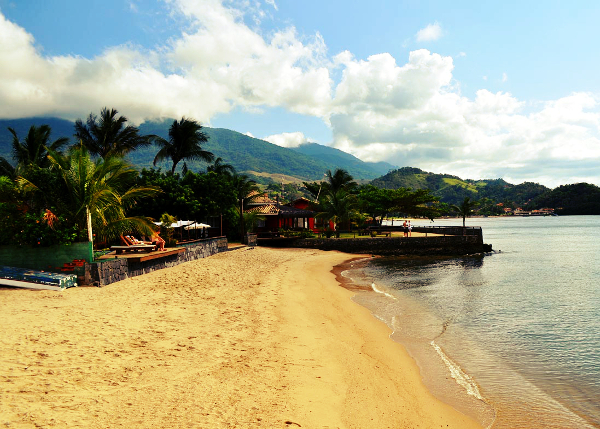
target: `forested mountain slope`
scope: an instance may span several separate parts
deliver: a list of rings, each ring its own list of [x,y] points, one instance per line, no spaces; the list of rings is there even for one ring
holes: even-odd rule
[[[384,163],[367,163],[345,152],[325,146],[312,143],[294,149],[281,147],[263,140],[257,139],[238,132],[226,129],[205,127],[204,130],[210,139],[203,148],[222,158],[224,162],[233,165],[237,171],[276,174],[296,177],[300,180],[320,180],[328,169],[344,168],[358,180],[369,180],[379,176],[395,166]],[[0,155],[11,161],[11,147],[12,135],[7,131],[8,126],[14,128],[20,138],[24,138],[31,125],[48,124],[52,129],[52,138],[69,137],[74,140],[74,122],[56,118],[25,118],[27,119],[0,120]],[[158,149],[153,146],[131,153],[128,157],[130,161],[140,168],[150,168]],[[172,120],[159,122],[146,122],[139,126],[141,134],[155,134],[167,139]],[[191,161],[186,164],[193,171],[203,170],[207,164]],[[159,165],[164,168],[168,168],[169,162]]]

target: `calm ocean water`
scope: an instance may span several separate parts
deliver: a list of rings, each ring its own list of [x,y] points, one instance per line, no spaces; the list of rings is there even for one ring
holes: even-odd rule
[[[486,256],[442,259],[376,258],[354,264],[345,274],[359,284],[370,286],[375,292],[359,293],[354,299],[368,308],[393,329],[392,338],[406,346],[421,368],[425,383],[440,398],[492,428],[600,428],[600,216],[547,217],[467,219],[467,226],[482,225],[485,242],[492,244],[495,252]],[[456,220],[436,221],[434,225],[457,224]]]

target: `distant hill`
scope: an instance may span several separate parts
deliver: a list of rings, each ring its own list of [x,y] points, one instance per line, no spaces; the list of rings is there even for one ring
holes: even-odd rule
[[[235,167],[237,171],[264,173],[263,176],[274,175],[283,175],[295,177],[301,180],[319,180],[328,169],[344,168],[358,180],[370,180],[396,167],[385,163],[366,163],[351,155],[339,150],[316,144],[307,144],[294,149],[286,148],[227,129],[205,127],[204,131],[209,135],[209,142],[202,147]],[[7,131],[8,126],[14,128],[20,138],[24,137],[32,125],[48,124],[52,129],[52,138],[67,137],[73,138],[73,122],[56,118],[28,118],[12,120],[0,120],[0,155],[11,161],[11,147],[12,135]],[[157,150],[154,146],[131,153],[127,158],[139,168],[150,168]],[[145,122],[139,127],[142,134],[155,134],[167,139],[168,130],[172,120],[160,122]],[[191,161],[187,167],[194,171],[203,170],[207,164]],[[158,165],[164,169],[170,168],[168,161]]]
[[[585,183],[576,183],[578,184],[564,185],[548,191],[532,200],[527,207],[529,209],[544,207],[550,207],[555,208],[557,214],[568,215],[600,215],[600,187]]]
[[[465,180],[453,175],[429,173],[414,167],[404,167],[390,172],[383,176],[372,181],[371,184],[380,188],[395,189],[402,187],[417,189],[430,189],[433,194],[439,197],[440,201],[452,204],[458,204],[466,197],[477,200],[484,198],[488,198],[498,202],[510,202],[521,206],[526,204],[531,200],[547,192],[549,188],[535,183],[527,182],[517,185],[510,184],[502,179]]]

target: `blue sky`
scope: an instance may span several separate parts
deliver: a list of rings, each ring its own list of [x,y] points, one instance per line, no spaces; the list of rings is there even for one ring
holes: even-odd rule
[[[504,2],[389,1],[199,0],[114,0],[96,1],[54,0],[51,4],[34,0],[0,0],[0,118],[52,115],[73,119],[98,111],[105,105],[116,108],[134,122],[187,115],[209,126],[229,128],[285,146],[311,141],[336,147],[369,161],[385,161],[473,179],[502,177],[514,183],[533,181],[552,186],[583,181],[600,184],[600,56],[598,52],[600,3],[594,1]]]

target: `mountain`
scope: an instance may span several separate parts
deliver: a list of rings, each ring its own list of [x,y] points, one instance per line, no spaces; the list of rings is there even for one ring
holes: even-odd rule
[[[328,169],[344,168],[358,180],[369,180],[377,177],[395,167],[390,164],[368,163],[340,150],[314,143],[306,144],[296,148],[286,148],[234,131],[226,129],[205,127],[204,131],[209,137],[209,141],[202,147],[233,166],[239,171],[291,176],[306,180],[319,180]],[[140,131],[144,134],[156,134],[166,139],[170,123],[145,123],[140,126]],[[143,159],[135,159],[135,165],[144,165]],[[140,150],[136,157],[144,152]],[[152,157],[157,152],[153,149]],[[188,166],[195,165],[188,162]]]
[[[416,189],[428,189],[443,202],[451,204],[459,204],[466,197],[477,200],[488,198],[497,202],[509,202],[521,206],[548,191],[547,187],[535,183],[527,182],[517,185],[510,184],[502,179],[465,180],[453,175],[429,173],[414,167],[406,167],[391,171],[387,174],[372,181],[371,184],[381,188],[394,189],[402,187]]]
[[[52,141],[62,137],[66,137],[73,138],[74,130],[74,122],[58,118],[48,117],[33,117],[35,118],[16,119],[4,120],[0,119],[0,155],[11,161],[11,148],[13,136],[8,130],[9,127],[15,130],[20,139],[24,138],[32,125],[38,126],[45,125],[49,125],[52,131],[51,136]]]
[[[253,174],[258,178],[262,176],[277,175],[291,176],[299,181],[306,180],[319,180],[327,170],[345,169],[358,180],[370,180],[396,167],[386,163],[366,163],[351,155],[339,150],[316,144],[307,144],[294,149],[286,148],[227,129],[205,127],[204,131],[209,137],[209,141],[202,147],[235,167],[237,171]],[[0,120],[0,155],[11,161],[11,147],[12,135],[8,132],[7,127],[13,127],[21,139],[26,135],[31,125],[48,124],[52,129],[52,139],[64,136],[73,137],[73,122],[56,118],[28,118],[12,120]],[[150,168],[158,149],[154,146],[132,152],[127,158],[139,168]],[[140,125],[139,129],[142,134],[155,134],[164,138],[168,138],[168,130],[173,120],[158,122],[147,122]],[[201,162],[187,161],[188,168],[194,171],[203,170],[207,164]],[[170,169],[170,162],[165,162],[157,165],[164,169]]]
[[[328,164],[335,164],[341,162],[345,163],[346,167],[340,167],[352,172],[354,176],[370,176],[374,171],[379,175],[383,175],[387,173],[391,170],[398,167],[385,162],[365,162],[352,155],[338,149],[333,148],[315,143],[307,143],[291,149],[295,151],[321,160]]]

